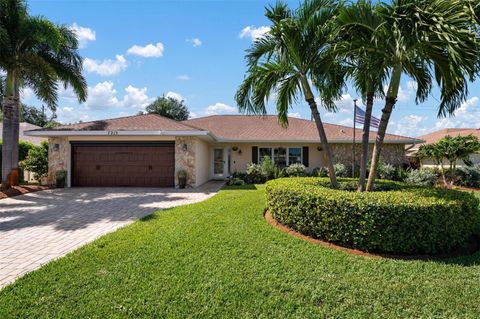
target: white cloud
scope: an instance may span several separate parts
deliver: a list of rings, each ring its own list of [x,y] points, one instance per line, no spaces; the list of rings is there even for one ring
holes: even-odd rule
[[[193,47],[200,47],[202,45],[202,41],[198,38],[194,38],[190,39],[185,40],[193,45]]]
[[[116,55],[115,60],[107,59],[103,60],[103,61],[86,58],[84,61],[84,67],[86,71],[91,73],[95,73],[102,76],[112,76],[117,74],[127,68],[128,64],[127,60],[125,59],[123,55]]]
[[[160,42],[159,42],[155,45],[150,43],[145,46],[143,46],[135,45],[130,48],[127,50],[127,54],[135,55],[148,58],[158,57],[162,57],[163,55],[164,49],[164,45]]]
[[[480,116],[480,101],[479,97],[475,96],[462,103],[459,109],[454,113],[454,116],[440,119],[435,123],[435,129],[452,128],[479,128],[480,124],[479,118]]]
[[[97,84],[93,87],[88,87],[88,92],[89,92],[87,101],[86,106],[91,109],[104,109],[108,107],[115,107],[119,106],[119,101],[116,96],[117,92],[114,88],[113,82],[106,81]]]
[[[195,112],[189,112],[189,118],[191,119],[199,117],[199,115]]]
[[[264,35],[268,32],[270,31],[270,27],[266,26],[254,27],[256,26],[248,26],[241,30],[241,31],[239,35],[240,38],[250,38],[253,40],[255,40]]]
[[[403,117],[397,121],[391,121],[388,125],[392,127],[394,134],[406,136],[417,135],[423,135],[428,131],[425,125],[428,118],[424,116],[416,115],[408,115]]]
[[[20,93],[20,99],[23,100],[28,100],[34,97],[35,95],[34,91],[30,88],[28,87],[26,87],[22,89]]]
[[[102,110],[106,111],[110,108],[118,108],[142,110],[154,100],[147,95],[147,88],[138,88],[131,85],[125,88],[125,94],[121,99],[117,96],[117,92],[112,81],[106,81],[97,84],[93,87],[89,87],[89,95],[86,104],[87,108],[91,110]]]
[[[125,89],[126,94],[124,95],[123,99],[120,104],[123,108],[134,108],[140,110],[144,110],[153,100],[153,98],[148,97],[147,92],[147,87],[141,88],[137,88],[130,85]]]
[[[234,114],[238,112],[236,108],[226,104],[222,103],[216,103],[213,105],[208,106],[205,110],[205,114],[208,115],[231,114]]]
[[[173,92],[170,91],[165,94],[165,97],[170,98],[176,99],[178,101],[183,101],[187,100],[180,94],[175,92]]]
[[[91,41],[95,41],[96,39],[96,32],[93,30],[89,28],[80,26],[76,23],[72,23],[74,24],[70,27],[72,31],[74,31],[76,35],[79,42],[79,46],[80,48],[84,48],[86,47],[88,42]]]
[[[180,75],[176,77],[176,79],[184,81],[190,80],[190,77],[187,75]]]
[[[59,121],[63,123],[75,123],[81,121],[85,122],[86,121],[90,121],[91,119],[90,115],[84,112],[89,111],[79,107],[76,108],[72,107],[60,107],[62,108],[57,108],[56,114],[58,118]]]
[[[302,118],[299,112],[294,112],[296,113],[289,113],[288,116],[294,118]]]

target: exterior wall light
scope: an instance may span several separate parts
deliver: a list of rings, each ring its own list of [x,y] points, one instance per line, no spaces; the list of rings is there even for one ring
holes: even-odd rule
[[[60,145],[58,144],[53,144],[53,151],[59,151]]]
[[[233,146],[232,149],[233,151],[237,151],[238,149],[238,147],[237,146]]]
[[[183,144],[182,146],[182,150],[184,151],[187,151],[188,148],[187,144]]]
[[[324,150],[323,149],[322,146],[317,146],[317,150],[320,152]]]

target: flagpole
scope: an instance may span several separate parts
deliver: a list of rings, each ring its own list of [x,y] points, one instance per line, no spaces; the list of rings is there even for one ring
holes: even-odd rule
[[[355,156],[356,154],[355,149],[356,143],[355,145],[356,135],[356,111],[357,107],[356,105],[357,99],[354,99],[354,106],[353,131],[352,153],[352,178],[355,178]]]

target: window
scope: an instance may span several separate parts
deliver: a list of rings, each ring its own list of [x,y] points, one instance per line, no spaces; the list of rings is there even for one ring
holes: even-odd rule
[[[288,165],[294,164],[297,163],[302,163],[302,148],[289,148],[288,151]]]
[[[285,148],[275,148],[274,150],[274,154],[273,158],[274,162],[278,167],[283,168],[287,166],[287,149]]]
[[[259,163],[267,156],[274,161],[274,162],[278,167],[282,168],[295,163],[302,163],[302,147],[293,147],[289,148],[279,147],[275,148],[269,147],[259,147],[258,150],[258,155]]]
[[[267,155],[270,159],[274,158],[272,156],[272,148],[259,148],[259,164]]]

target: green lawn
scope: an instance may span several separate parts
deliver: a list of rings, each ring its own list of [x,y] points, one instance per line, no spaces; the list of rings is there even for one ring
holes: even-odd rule
[[[102,238],[28,275],[0,291],[0,318],[70,317],[83,318],[134,317],[275,318],[295,317],[300,318],[338,317],[361,318],[411,317],[446,318],[478,318],[480,313],[480,252],[473,256],[442,262],[404,261],[384,260],[355,256],[311,244],[274,229],[263,219],[264,187],[245,189],[228,188],[205,202],[159,212],[145,219]]]

